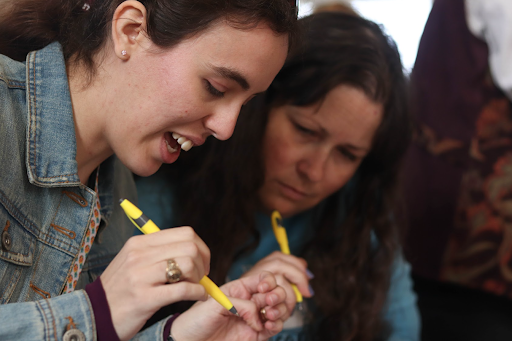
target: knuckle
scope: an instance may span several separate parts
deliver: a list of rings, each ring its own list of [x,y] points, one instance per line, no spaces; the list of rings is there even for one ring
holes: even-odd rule
[[[142,236],[131,236],[127,241],[124,246],[125,249],[130,250],[135,249],[139,243],[140,241],[140,237]]]
[[[132,266],[138,263],[138,262],[141,258],[140,256],[140,252],[137,250],[128,250],[125,255],[125,261],[127,265],[128,266]]]
[[[180,227],[181,231],[186,238],[189,239],[194,239],[196,236],[196,234],[193,228],[189,226],[182,226],[184,227]]]
[[[278,257],[284,254],[280,251],[274,251],[267,257],[271,258],[269,257]]]
[[[276,294],[281,298],[285,298],[286,296],[286,292],[284,288],[282,286],[278,285],[275,290]]]
[[[279,283],[279,285],[283,285],[281,284],[287,282],[285,278],[282,274],[278,273],[274,274],[274,275],[276,279],[277,283]]]
[[[191,258],[185,257],[187,258],[180,259],[179,265],[181,270],[182,270],[184,276],[189,279],[192,278],[192,277],[195,272],[195,266],[193,261]]]
[[[185,252],[193,258],[198,258],[196,257],[200,256],[200,251],[198,245],[193,242],[185,242],[184,245]]]

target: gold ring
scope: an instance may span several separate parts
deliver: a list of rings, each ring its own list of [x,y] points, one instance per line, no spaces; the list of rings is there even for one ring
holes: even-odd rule
[[[166,273],[167,283],[171,283],[169,284],[175,283],[180,281],[182,273],[178,265],[175,260],[171,258],[167,260],[167,264]]]
[[[260,311],[260,316],[263,322],[267,321],[268,319],[266,315],[266,311],[265,308],[261,308]]]

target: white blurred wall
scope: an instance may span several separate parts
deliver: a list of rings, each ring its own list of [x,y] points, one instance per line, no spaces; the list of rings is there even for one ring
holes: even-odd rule
[[[300,0],[299,9],[299,17],[305,16],[313,12],[315,6],[328,3],[347,2],[362,16],[377,23],[382,24],[386,32],[396,41],[406,72],[409,73],[414,64],[420,38],[432,5],[432,0]]]

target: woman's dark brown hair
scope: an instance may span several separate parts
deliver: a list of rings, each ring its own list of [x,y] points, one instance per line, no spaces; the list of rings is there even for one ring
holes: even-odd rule
[[[178,223],[193,226],[210,247],[212,256],[211,277],[222,284],[233,261],[246,250],[240,251],[237,246],[246,245],[256,233],[255,213],[258,209],[257,191],[263,182],[262,139],[270,109],[284,105],[306,106],[321,102],[332,89],[340,85],[348,85],[361,90],[371,99],[384,107],[383,119],[375,135],[371,152],[367,155],[350,182],[315,208],[315,236],[299,254],[308,261],[308,266],[315,276],[311,283],[315,292],[314,301],[317,310],[311,332],[313,340],[375,340],[385,336],[385,325],[382,320],[382,309],[387,296],[392,265],[399,245],[399,231],[396,217],[398,172],[402,157],[410,140],[410,120],[407,105],[406,82],[398,52],[393,41],[383,33],[379,26],[361,18],[340,13],[317,13],[298,21],[304,34],[302,44],[294,50],[266,93],[257,97],[243,108],[232,138],[225,142],[213,140],[181,156],[177,163],[162,171],[169,172],[169,184],[175,188],[178,207],[173,210],[180,213]]]
[[[71,0],[7,0],[0,10],[0,52],[18,60],[23,60],[29,51],[41,48],[54,41],[61,42],[65,60],[69,61],[73,55],[73,60],[83,63],[94,75],[95,66],[93,58],[104,45],[110,35],[110,24],[117,6],[125,0],[85,0],[81,1]],[[224,20],[235,28],[249,29],[264,21],[277,34],[288,34],[290,43],[295,40],[296,24],[296,13],[287,0],[139,0],[146,8],[148,16],[147,21],[147,35],[157,46],[168,48],[193,35],[201,32],[220,20]]]

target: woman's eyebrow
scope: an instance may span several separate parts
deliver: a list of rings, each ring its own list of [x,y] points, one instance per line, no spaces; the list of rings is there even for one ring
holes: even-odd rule
[[[241,86],[243,90],[249,90],[250,86],[246,78],[242,74],[242,73],[236,70],[225,67],[214,66],[210,66],[219,76],[233,80]]]

